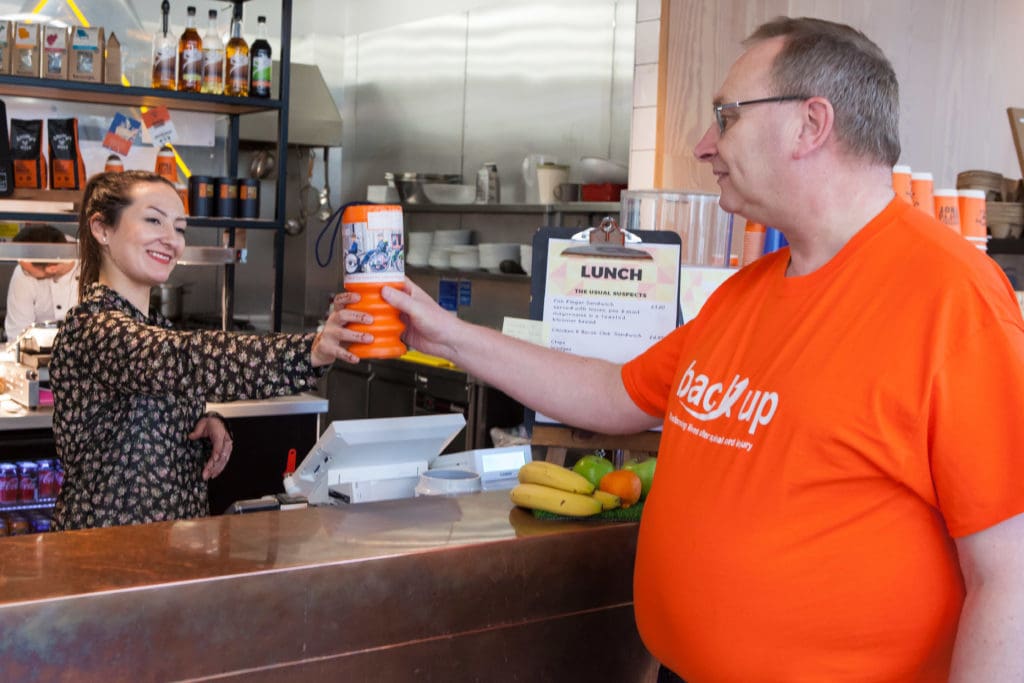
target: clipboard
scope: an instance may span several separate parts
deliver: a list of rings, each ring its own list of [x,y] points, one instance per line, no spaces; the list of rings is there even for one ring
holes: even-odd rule
[[[544,226],[534,234],[530,310],[531,319],[543,322],[548,330],[549,347],[572,353],[619,362],[634,358],[681,324],[680,288],[681,240],[677,233],[670,231],[622,231],[613,218],[606,218],[599,227],[582,230]],[[558,424],[549,418],[527,411],[527,423]]]

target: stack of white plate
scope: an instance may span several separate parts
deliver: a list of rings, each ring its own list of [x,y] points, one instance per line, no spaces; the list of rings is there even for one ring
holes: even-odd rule
[[[406,261],[409,265],[416,266],[427,266],[433,238],[433,232],[409,232],[406,237],[407,241],[406,248]]]
[[[465,271],[478,270],[480,267],[480,258],[478,249],[476,245],[458,245],[456,246],[448,247],[450,267],[460,270],[467,270]]]
[[[502,261],[510,260],[519,263],[520,259],[520,245],[517,243],[481,243],[479,246],[479,266],[491,272],[500,272],[500,265]]]
[[[433,268],[438,268],[445,269],[450,267],[450,247],[434,245],[430,250],[428,258],[428,265]]]
[[[456,266],[451,261],[452,249],[456,247],[468,246],[472,236],[472,231],[468,229],[460,229],[456,230],[437,230],[433,232],[433,237],[428,256],[428,265],[435,268],[448,268]],[[465,265],[469,261],[460,261]]]
[[[460,229],[456,230],[435,230],[432,245],[437,246],[444,247],[456,245],[468,245],[471,241],[472,231],[468,229]]]

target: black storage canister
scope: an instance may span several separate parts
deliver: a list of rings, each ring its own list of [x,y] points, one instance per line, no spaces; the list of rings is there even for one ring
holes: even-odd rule
[[[240,218],[255,219],[259,217],[259,192],[260,180],[249,178],[242,178],[238,180],[238,212],[237,216]]]
[[[188,201],[189,215],[197,217],[208,217],[213,215],[214,184],[212,178],[208,176],[193,175],[189,178],[188,195]]]
[[[215,216],[223,218],[237,218],[238,192],[237,179],[228,177],[220,177],[215,179],[214,184],[214,192]]]

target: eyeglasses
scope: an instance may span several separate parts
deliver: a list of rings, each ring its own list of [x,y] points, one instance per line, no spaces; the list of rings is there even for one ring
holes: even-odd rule
[[[727,126],[727,118],[723,115],[723,111],[733,109],[737,109],[743,106],[765,103],[774,103],[803,100],[808,99],[808,96],[798,95],[790,95],[786,96],[780,96],[719,104],[714,106],[714,112],[720,135],[724,134]]]

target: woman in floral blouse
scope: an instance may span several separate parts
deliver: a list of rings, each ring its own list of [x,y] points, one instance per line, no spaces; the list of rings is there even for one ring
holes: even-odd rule
[[[54,400],[54,436],[66,477],[54,512],[57,529],[74,529],[192,518],[208,514],[207,478],[223,469],[229,448],[221,449],[206,466],[202,444],[197,439],[206,402],[265,398],[309,390],[335,358],[355,363],[358,359],[346,349],[349,343],[371,341],[372,337],[345,328],[349,322],[371,322],[368,315],[343,308],[358,297],[347,293],[335,298],[334,309],[319,334],[259,336],[217,331],[177,331],[159,314],[148,315],[151,286],[166,282],[184,248],[186,219],[183,205],[173,185],[152,173],[132,171],[94,175],[85,189],[78,232],[81,265],[80,304],[69,311],[55,341],[50,369]]]

